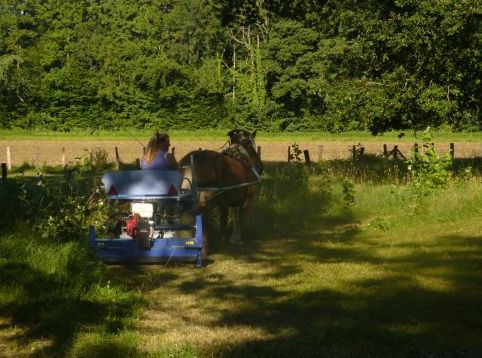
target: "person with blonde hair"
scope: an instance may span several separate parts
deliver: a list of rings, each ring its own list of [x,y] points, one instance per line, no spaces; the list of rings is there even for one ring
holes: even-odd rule
[[[174,170],[179,169],[178,164],[173,154],[169,153],[170,141],[168,134],[156,132],[149,140],[147,146],[146,150],[141,162],[141,168],[147,170]]]

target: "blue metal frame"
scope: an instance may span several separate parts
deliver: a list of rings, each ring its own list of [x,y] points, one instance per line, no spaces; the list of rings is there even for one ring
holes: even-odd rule
[[[155,227],[164,230],[191,230],[195,233],[193,237],[187,239],[176,237],[151,239],[149,249],[140,248],[136,239],[130,238],[97,238],[94,226],[90,226],[90,245],[99,260],[110,263],[156,263],[174,261],[194,262],[197,267],[203,267],[203,253],[204,241],[202,215],[198,213],[195,217],[195,225],[159,225]],[[182,178],[179,171],[147,171],[138,170],[134,171],[114,172],[105,173],[102,180],[107,194],[106,200],[138,200],[145,202],[181,201],[192,196],[191,208],[195,208],[197,204],[197,188],[196,179],[193,175],[191,191],[182,192],[181,187]],[[170,195],[170,190],[173,185],[177,195]],[[191,168],[194,168],[194,161],[191,157]],[[113,193],[109,194],[112,188]]]
[[[203,267],[203,261],[202,253],[203,243],[203,229],[202,216],[198,213],[195,220],[195,234],[193,238],[182,239],[174,237],[170,238],[160,238],[152,240],[150,249],[142,249],[138,248],[137,240],[129,238],[125,239],[120,238],[112,239],[108,239],[96,238],[95,228],[91,225],[90,230],[90,246],[94,249],[96,257],[103,262],[114,263],[157,263],[173,261],[195,262],[196,267]]]

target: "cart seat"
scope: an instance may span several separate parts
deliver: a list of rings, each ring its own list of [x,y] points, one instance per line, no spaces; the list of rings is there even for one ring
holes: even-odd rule
[[[104,175],[102,180],[108,199],[141,199],[169,197],[175,197],[179,196],[182,178],[180,171],[174,170],[165,171],[151,170],[132,170],[130,171],[123,171],[109,172]]]

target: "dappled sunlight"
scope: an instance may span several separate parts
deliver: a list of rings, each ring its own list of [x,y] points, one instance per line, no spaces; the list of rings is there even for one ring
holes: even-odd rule
[[[167,272],[177,277],[147,291],[151,307],[140,320],[138,326],[145,334],[141,340],[155,351],[164,344],[194,345],[198,351],[216,355],[233,357],[256,353],[261,356],[312,356],[321,354],[338,356],[363,355],[398,355],[430,354],[435,351],[471,353],[471,348],[481,343],[480,338],[482,293],[480,276],[481,250],[482,241],[479,236],[451,234],[435,237],[429,235],[431,228],[413,228],[413,235],[392,227],[374,237],[372,228],[364,228],[355,223],[284,234],[278,232],[245,242],[241,247],[222,243],[212,256],[214,263],[202,270],[193,272],[188,267],[150,268],[161,276]],[[461,336],[470,327],[471,332]],[[169,297],[160,301],[157,297]]]
[[[2,256],[11,260],[0,259],[0,310],[8,323],[0,326],[0,346],[7,356],[16,356],[28,348],[28,353],[38,356],[65,355],[76,342],[79,330],[85,329],[106,332],[116,332],[127,327],[129,319],[143,304],[141,297],[120,290],[118,286],[109,282],[102,282],[99,264],[89,260],[89,252],[81,244],[72,242],[60,243],[44,238],[40,240],[30,234],[25,233],[22,237],[5,236],[0,239],[0,252]]]
[[[50,339],[45,338],[41,338],[34,340],[29,339],[28,326],[24,326],[14,323],[11,319],[0,317],[0,357],[28,356],[30,354],[45,351],[51,348],[54,342]]]
[[[138,329],[143,333],[139,338],[139,346],[148,352],[158,351],[167,345],[177,347],[187,346],[196,347],[196,351],[200,351],[209,352],[216,355],[229,352],[229,347],[255,343],[269,342],[280,337],[288,339],[296,334],[291,330],[283,328],[273,332],[267,329],[245,324],[233,322],[230,324],[217,324],[217,322],[206,322],[195,315],[187,320],[172,314],[172,312],[165,312],[148,310],[139,322]]]
[[[107,265],[99,277],[101,265],[93,265],[76,285],[65,278],[74,276],[88,260],[75,256],[76,246],[69,242],[29,262],[13,263],[0,259],[0,307],[7,321],[0,321],[0,348],[18,352],[26,351],[22,344],[42,354],[53,351],[75,356],[208,356],[235,357],[258,356],[294,357],[327,356],[436,356],[440,354],[466,356],[482,345],[482,233],[477,210],[470,210],[477,202],[458,204],[460,198],[470,199],[465,187],[460,194],[453,188],[445,208],[433,210],[428,197],[415,211],[409,201],[397,202],[404,194],[405,186],[392,193],[392,187],[359,183],[355,187],[354,204],[343,199],[342,185],[333,178],[325,178],[305,172],[305,167],[290,168],[280,166],[267,169],[268,175],[245,227],[244,244],[236,245],[212,235],[212,250],[205,267],[195,270],[193,265],[173,262],[157,265]],[[9,257],[16,255],[17,242],[7,241],[0,245],[1,253]],[[440,206],[445,202],[441,193],[434,201]],[[452,221],[445,219],[452,210],[458,211]]]

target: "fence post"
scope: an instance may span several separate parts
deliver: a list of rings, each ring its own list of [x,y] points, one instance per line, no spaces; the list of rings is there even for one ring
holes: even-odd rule
[[[138,169],[142,168],[140,166],[140,158],[136,158],[135,161],[136,168]]]
[[[7,163],[6,163],[8,171],[9,170],[11,170],[12,166],[11,161],[11,157],[10,146],[7,146]]]
[[[116,163],[115,161],[116,166],[116,170],[119,170],[120,168],[120,158],[118,150],[118,148],[119,147],[115,146],[115,157]]]
[[[322,161],[323,145],[317,145],[317,150],[318,162],[321,162]]]
[[[454,143],[450,143],[450,156],[452,161],[454,160],[455,156],[455,147]]]
[[[398,147],[399,146],[395,145],[393,151],[393,155],[394,159],[398,159]]]
[[[260,159],[261,159],[261,146],[258,146],[257,149],[257,154]]]
[[[171,151],[171,152],[174,157],[175,153],[175,149],[177,148],[173,147],[172,146]]]
[[[388,152],[387,145],[385,144],[383,144],[383,155],[386,157],[388,157]]]
[[[353,161],[356,161],[357,157],[356,159],[357,155],[356,150],[356,145],[353,145],[352,147],[352,151]]]
[[[292,147],[288,146],[288,163],[290,163],[291,157],[291,148]]]
[[[306,165],[310,165],[311,163],[309,152],[308,150],[305,150],[303,151]]]
[[[5,182],[6,182],[7,178],[7,163],[3,163],[1,164],[2,170],[2,181]]]

